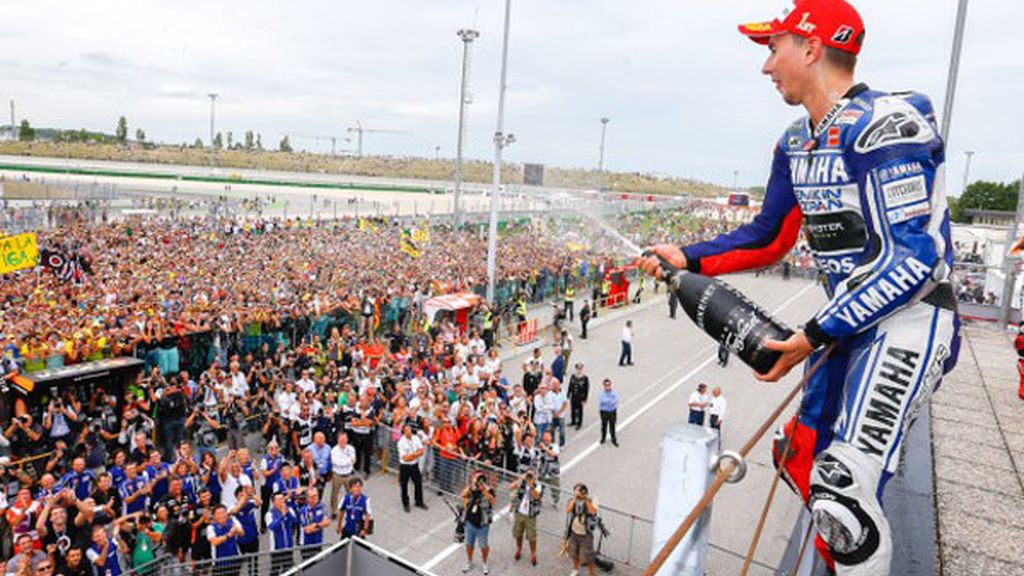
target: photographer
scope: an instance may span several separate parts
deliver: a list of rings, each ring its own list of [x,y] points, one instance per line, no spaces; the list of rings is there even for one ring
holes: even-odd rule
[[[52,446],[58,441],[62,440],[66,442],[71,436],[78,423],[78,416],[71,406],[67,405],[62,398],[58,396],[49,402],[43,418],[43,427],[47,434],[49,445]]]
[[[560,454],[560,448],[553,440],[553,434],[551,430],[547,430],[542,434],[541,441],[537,446],[538,465],[540,480],[551,488],[553,502],[556,507],[558,503],[561,483],[560,466],[559,458]]]
[[[152,419],[143,412],[135,407],[130,406],[125,410],[121,425],[121,429],[119,437],[119,445],[124,448],[129,450],[134,448],[131,444],[136,438],[140,434],[147,439],[151,437],[155,428],[155,424]]]
[[[535,473],[532,469],[527,471],[521,477],[510,484],[510,491],[512,495],[511,505],[515,512],[513,528],[513,534],[516,544],[515,561],[520,560],[522,553],[522,543],[524,536],[528,539],[531,555],[531,562],[532,566],[537,566],[536,550],[537,518],[541,509],[543,486],[537,482]]]
[[[238,450],[245,447],[245,427],[246,419],[249,415],[250,411],[247,403],[244,399],[231,396],[222,410],[222,416],[221,420],[224,424],[223,428],[226,429],[226,435],[229,449]]]
[[[185,422],[187,411],[187,399],[183,389],[179,386],[177,378],[173,378],[166,386],[156,391],[156,396],[158,400],[158,415],[160,423],[160,444],[166,459],[171,461],[175,449],[184,437]]]
[[[34,423],[31,414],[24,413],[13,418],[3,433],[4,437],[9,441],[12,455],[16,458],[19,458],[31,455],[35,452],[42,435],[38,428]]]
[[[573,497],[566,507],[566,529],[562,547],[567,550],[575,568],[573,574],[577,574],[582,564],[586,564],[590,575],[595,574],[594,551],[594,532],[597,526],[597,507],[590,498],[587,486],[581,483],[574,486]]]
[[[208,413],[208,407],[204,404],[197,404],[192,411],[185,422],[185,429],[192,430],[195,443],[200,459],[205,452],[211,452],[216,454],[218,440],[217,433],[221,428],[221,424]]]
[[[489,528],[492,521],[492,512],[496,504],[495,496],[491,487],[488,483],[486,474],[482,472],[475,473],[472,480],[463,490],[460,495],[463,504],[465,524],[465,543],[467,559],[463,572],[469,572],[472,566],[474,547],[479,545],[483,564],[483,575],[489,574],[488,560],[489,556]]]

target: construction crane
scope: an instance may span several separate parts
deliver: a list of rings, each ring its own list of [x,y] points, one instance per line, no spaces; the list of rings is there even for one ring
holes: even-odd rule
[[[348,133],[356,133],[357,137],[357,156],[363,156],[363,137],[364,133],[375,133],[388,134],[407,135],[411,132],[394,130],[380,129],[364,128],[360,121],[356,121],[356,126],[347,128]]]
[[[314,140],[316,148],[319,150],[321,141],[329,140],[331,143],[331,155],[333,156],[337,155],[337,144],[338,140],[348,143],[350,143],[351,139],[347,137],[339,137],[321,134],[310,134],[292,133],[289,135],[295,138],[310,139]],[[348,150],[342,150],[342,152],[351,152]]]

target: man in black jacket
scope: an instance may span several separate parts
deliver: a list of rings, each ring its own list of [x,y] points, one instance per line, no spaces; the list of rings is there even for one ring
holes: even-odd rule
[[[582,426],[583,416],[583,407],[587,400],[589,392],[589,377],[583,373],[584,364],[580,362],[575,365],[575,372],[570,376],[567,393],[570,401],[571,413],[571,417],[570,426],[575,425],[578,431]]]
[[[591,307],[589,301],[585,300],[583,307],[580,311],[579,316],[581,324],[581,339],[587,339],[587,326],[591,318],[592,314]],[[593,315],[596,316],[596,312]]]

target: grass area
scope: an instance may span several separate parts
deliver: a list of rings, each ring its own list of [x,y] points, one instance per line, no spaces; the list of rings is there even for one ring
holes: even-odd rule
[[[455,164],[450,160],[369,156],[362,157],[336,156],[297,152],[234,150],[212,150],[177,146],[158,146],[146,149],[130,146],[90,143],[61,143],[42,141],[25,142],[8,141],[0,143],[0,154],[23,156],[178,165],[216,166],[223,169],[246,169],[430,180],[453,180]],[[685,179],[660,177],[639,173],[608,172],[603,177],[608,189],[623,193],[682,194],[707,197],[725,193],[723,188],[709,184]],[[553,187],[578,188],[596,188],[601,176],[594,169],[549,167],[545,168],[544,184]],[[491,179],[491,162],[469,161],[465,165],[465,182],[488,183]],[[505,183],[522,183],[523,166],[509,163],[502,172]]]

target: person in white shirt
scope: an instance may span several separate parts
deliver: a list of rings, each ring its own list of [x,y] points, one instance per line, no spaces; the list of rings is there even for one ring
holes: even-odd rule
[[[717,432],[721,439],[721,426],[725,418],[727,407],[727,402],[724,396],[722,396],[720,387],[716,386],[712,391],[708,412],[710,417],[710,427]]]
[[[339,496],[339,491],[347,491],[348,480],[354,475],[354,467],[356,460],[355,448],[348,443],[348,437],[346,433],[342,432],[337,435],[337,444],[331,450],[331,483],[332,491],[330,503],[331,503],[332,516],[336,513]]]
[[[243,400],[248,394],[248,383],[245,374],[239,370],[239,366],[237,362],[232,362],[229,367],[230,375],[230,387],[228,391],[232,396]]]
[[[230,509],[235,507],[237,500],[236,491],[239,486],[245,486],[252,487],[252,481],[250,477],[242,471],[242,468],[236,457],[236,451],[230,451],[226,457],[222,460],[219,466],[218,475],[222,487],[221,496],[221,504]]]
[[[549,389],[547,382],[543,382],[539,387],[533,401],[534,407],[534,422],[538,435],[542,435],[544,431],[551,427],[553,420],[556,400],[554,395]]]
[[[274,396],[274,401],[278,408],[280,413],[287,418],[290,418],[290,411],[293,405],[297,404],[297,396],[294,391],[294,385],[290,382],[286,382],[284,388],[277,391]]]
[[[423,499],[422,478],[420,471],[420,462],[425,452],[424,446],[420,438],[412,433],[412,429],[408,424],[402,427],[402,436],[398,441],[397,445],[400,461],[399,479],[401,488],[401,496],[404,510],[408,513],[410,509],[408,489],[408,484],[411,479],[414,485],[415,506],[424,510],[428,509]]]
[[[562,448],[565,444],[565,419],[569,406],[568,396],[558,379],[551,379],[551,385],[552,389],[550,393],[553,405],[552,434],[553,438],[555,429],[558,433],[558,446]]]
[[[302,371],[300,379],[296,383],[297,386],[302,393],[315,392],[316,388],[316,383],[310,377],[310,372],[308,369]]]
[[[623,329],[621,339],[621,351],[618,366],[633,366],[632,345],[633,333],[631,320],[627,320]]]
[[[704,383],[700,383],[695,391],[691,393],[688,403],[689,408],[688,423],[700,426],[704,426],[705,413],[710,403],[710,399],[706,392],[708,386]]]

